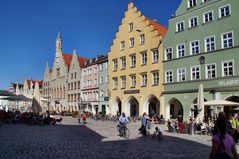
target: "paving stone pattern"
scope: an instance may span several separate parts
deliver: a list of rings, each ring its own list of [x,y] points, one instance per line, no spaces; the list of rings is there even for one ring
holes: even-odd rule
[[[88,120],[86,125],[78,124],[76,118],[64,117],[62,125],[36,126],[31,126],[19,124],[4,124],[0,129],[0,159],[119,159],[152,159],[156,158],[169,159],[207,159],[211,148],[211,137],[203,135],[195,135],[195,136],[184,134],[175,134],[164,131],[166,127],[162,125],[158,125],[163,131],[164,137],[164,141],[152,140],[151,136],[143,137],[138,133],[138,129],[141,123],[131,123],[127,126],[130,130],[130,139],[125,139],[117,136],[116,126],[117,122],[105,121],[100,121]]]

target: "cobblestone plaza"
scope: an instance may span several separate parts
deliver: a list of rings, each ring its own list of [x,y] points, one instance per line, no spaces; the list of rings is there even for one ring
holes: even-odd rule
[[[125,139],[117,136],[116,126],[117,122],[105,121],[99,121],[89,120],[87,124],[85,125],[78,124],[76,118],[64,117],[62,125],[38,126],[31,126],[19,124],[16,125],[12,124],[4,124],[0,129],[0,158],[3,159],[81,159],[116,158],[135,159],[133,158],[146,159],[156,158],[179,159],[203,159],[207,158],[211,147],[211,136],[200,135],[176,134],[165,132],[166,127],[161,125],[159,126],[163,131],[164,137],[164,141],[153,140],[149,137],[142,137],[138,132],[138,130],[140,123],[131,123],[127,125],[130,130],[130,139]]]

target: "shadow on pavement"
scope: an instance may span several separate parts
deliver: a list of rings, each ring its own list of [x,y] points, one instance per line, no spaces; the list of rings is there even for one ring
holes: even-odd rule
[[[207,159],[210,150],[210,146],[178,138],[177,137],[165,136],[163,141],[153,140],[149,137],[141,137],[130,140],[102,141],[105,137],[83,125],[66,125],[32,126],[17,124],[13,124],[5,125],[0,128],[0,159],[103,159],[107,158],[111,159],[115,158],[124,159],[151,159],[155,158],[170,159]]]

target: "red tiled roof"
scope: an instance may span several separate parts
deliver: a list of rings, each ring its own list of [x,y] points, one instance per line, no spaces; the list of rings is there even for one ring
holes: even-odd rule
[[[79,67],[80,66],[82,68],[84,64],[87,59],[88,58],[83,58],[78,56]]]
[[[150,19],[146,17],[144,18],[149,21],[149,24],[153,26],[154,29],[158,31],[158,34],[164,37],[167,32],[167,28],[162,25],[158,23],[153,20]]]
[[[67,54],[63,54],[63,58],[65,63],[68,67],[70,67],[72,56],[72,55]]]
[[[63,54],[64,61],[67,66],[70,67],[71,62],[72,58],[72,55],[67,54]],[[82,68],[85,62],[85,60],[88,58],[82,58],[84,57],[77,56],[80,68],[81,67]]]

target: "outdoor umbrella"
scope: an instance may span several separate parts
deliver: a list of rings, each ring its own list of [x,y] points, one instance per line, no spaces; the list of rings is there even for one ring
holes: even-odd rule
[[[197,104],[197,108],[199,111],[199,115],[198,113],[197,119],[198,121],[202,121],[202,120],[204,116],[204,95],[203,88],[203,84],[200,84],[199,87],[198,91]]]

